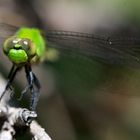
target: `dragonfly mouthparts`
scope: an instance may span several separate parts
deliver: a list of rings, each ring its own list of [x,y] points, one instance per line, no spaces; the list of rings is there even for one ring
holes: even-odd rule
[[[15,44],[13,48],[17,50],[22,49],[22,46],[18,44]]]
[[[13,48],[16,50],[20,50],[22,47],[17,48],[15,47]]]

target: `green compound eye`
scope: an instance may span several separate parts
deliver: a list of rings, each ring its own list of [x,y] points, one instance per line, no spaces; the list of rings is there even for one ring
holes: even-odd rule
[[[21,45],[23,50],[28,54],[28,57],[33,57],[35,55],[36,51],[35,47],[31,40],[25,38],[24,40],[23,38],[19,41],[19,45]]]
[[[9,38],[4,42],[3,49],[3,51],[7,56],[9,52],[10,50],[10,49],[14,48],[14,46],[18,43],[20,39],[16,39],[14,36]]]
[[[29,39],[23,39],[18,43],[23,47],[21,48],[27,52],[29,51],[30,47],[30,43]]]

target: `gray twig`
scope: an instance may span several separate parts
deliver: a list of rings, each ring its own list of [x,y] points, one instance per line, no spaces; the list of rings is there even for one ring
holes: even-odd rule
[[[14,137],[18,132],[17,128],[15,131],[15,126],[21,129],[26,127],[28,128],[27,131],[31,134],[33,138],[31,139],[36,140],[51,140],[51,139],[42,127],[34,120],[37,116],[37,114],[33,111],[27,110],[29,109],[20,108],[16,108],[6,105],[2,106],[1,104],[0,109],[0,122],[2,123],[2,127],[0,133],[0,140],[15,140]]]

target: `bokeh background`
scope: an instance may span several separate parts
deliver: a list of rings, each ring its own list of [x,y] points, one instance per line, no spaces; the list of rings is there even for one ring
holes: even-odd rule
[[[38,77],[42,85],[40,99],[37,107],[38,121],[46,130],[53,140],[135,140],[140,139],[140,70],[138,66],[114,65],[105,63],[83,56],[78,56],[75,54],[60,58],[57,62],[51,63],[46,61],[43,63],[33,67],[33,70]],[[74,31],[101,35],[120,34],[131,35],[140,33],[139,27],[140,21],[139,10],[140,4],[139,0],[62,0],[0,0],[0,22],[5,23],[19,27],[24,26],[29,26],[38,27],[45,32],[48,30],[59,30]],[[0,70],[1,76],[0,80],[1,86],[0,92],[2,92],[11,64],[0,50]],[[26,85],[26,80],[24,71],[20,71],[17,75],[13,85],[15,89],[15,98],[19,96],[21,91]],[[16,106],[28,107],[30,95],[26,95],[20,103],[16,100],[12,99],[11,103]],[[0,34],[9,33],[9,28],[5,32],[1,29]],[[19,139],[24,139],[22,134]]]

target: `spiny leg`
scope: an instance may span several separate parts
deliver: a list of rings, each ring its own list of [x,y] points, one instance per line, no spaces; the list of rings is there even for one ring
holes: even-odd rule
[[[34,73],[33,73],[31,68],[32,67],[28,66],[24,68],[26,69],[25,70],[27,74],[27,78],[29,85],[31,93],[32,98],[31,96],[31,98],[30,109],[35,111],[38,101],[39,97],[38,93],[40,89],[40,84]],[[34,84],[36,86],[36,90],[35,91]]]
[[[9,80],[11,78],[14,71],[16,67],[15,64],[13,64],[11,69],[8,75],[8,82]],[[11,89],[11,92],[12,90],[11,84],[10,83],[9,85],[9,89]],[[12,92],[10,94],[11,98],[13,96],[13,92]],[[3,96],[6,92],[5,90],[5,92],[2,96],[1,99]],[[7,82],[7,85],[5,85],[8,86],[8,84]],[[7,87],[7,91],[8,89],[8,87]],[[4,89],[6,90],[6,88]]]
[[[34,86],[32,89],[30,86],[31,94],[32,92],[31,103],[30,108],[35,111],[36,109],[37,104],[39,99],[39,93],[40,87],[41,89],[40,83],[35,74],[34,75],[33,71],[31,75],[33,75],[33,84],[34,84],[36,88],[34,90]]]
[[[35,74],[33,72],[34,83],[38,90],[41,88],[40,82],[39,81]]]
[[[16,64],[13,64],[10,71],[8,75],[8,79],[10,79],[10,77],[11,77],[16,66],[14,65]]]
[[[33,78],[34,80],[33,80],[34,82],[33,83],[36,86],[39,93],[39,90],[41,88],[40,83],[35,74],[32,72],[33,75]],[[21,100],[23,98],[24,94],[26,94],[30,88],[30,85],[29,85],[21,92],[21,96],[18,98],[18,100]],[[27,81],[29,81],[30,79],[29,76],[26,73]],[[27,72],[26,72],[27,73]],[[32,77],[32,76],[31,76]]]
[[[38,79],[34,73],[33,73],[31,69],[31,73],[32,72],[31,76],[28,75],[30,74],[26,74],[29,73],[26,71],[30,71],[25,69],[27,80],[27,81],[31,81],[30,80],[30,77],[32,78],[31,79],[33,79],[32,85],[33,83],[36,87],[37,92],[36,90],[37,94],[38,93],[40,88],[41,88],[40,83]],[[28,83],[29,85],[22,91],[20,97],[18,98],[19,102],[23,97],[30,89],[31,85],[30,86],[29,82]]]
[[[34,73],[33,73],[30,65],[25,65],[25,69],[27,80],[29,85],[28,89],[29,88],[31,92],[31,97],[32,95],[31,100],[30,109],[35,111],[39,97],[38,93],[40,88],[40,84],[37,78]],[[34,84],[36,86],[36,90],[35,91]]]
[[[13,65],[9,73],[8,77],[8,81],[4,90],[0,97],[0,101],[4,95],[8,90],[9,88],[12,89],[10,87],[13,80],[17,72],[18,71],[22,68],[18,67],[16,67],[13,63]]]

